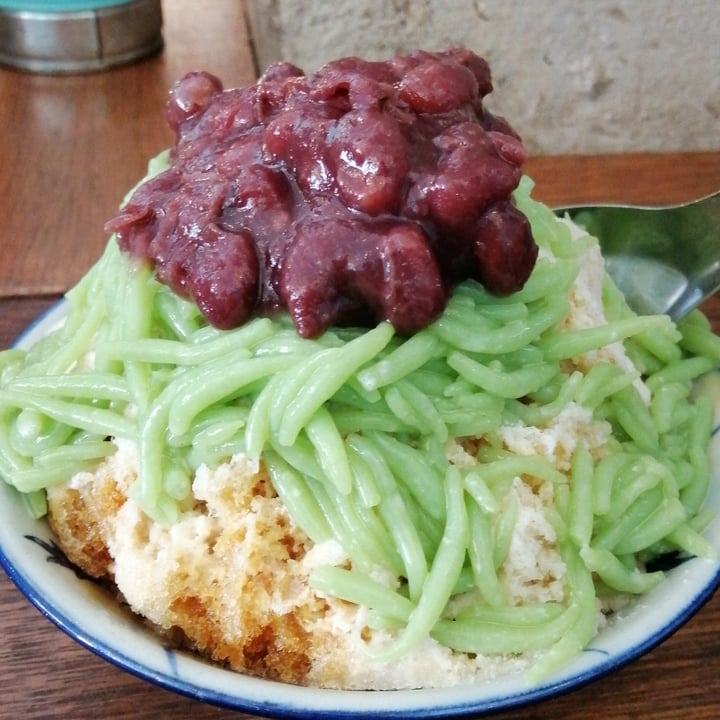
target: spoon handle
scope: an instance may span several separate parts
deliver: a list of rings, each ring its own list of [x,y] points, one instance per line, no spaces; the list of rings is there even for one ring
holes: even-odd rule
[[[640,313],[667,313],[676,320],[685,315],[720,288],[720,192],[691,203],[677,206],[654,208],[607,205],[567,208],[566,212],[578,223],[599,239],[609,272],[633,309]]]

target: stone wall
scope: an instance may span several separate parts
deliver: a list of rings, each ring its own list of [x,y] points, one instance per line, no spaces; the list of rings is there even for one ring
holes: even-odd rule
[[[720,150],[720,0],[397,0],[245,0],[259,69],[276,59],[290,60],[308,72],[334,57],[353,54],[380,60],[396,52],[420,48],[431,50],[464,45],[484,56],[492,67],[495,90],[487,100],[487,108],[511,121],[533,154],[596,153],[635,151]]]

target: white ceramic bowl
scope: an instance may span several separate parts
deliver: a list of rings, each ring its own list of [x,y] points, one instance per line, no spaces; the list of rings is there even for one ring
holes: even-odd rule
[[[99,587],[62,562],[46,522],[31,520],[15,490],[0,482],[0,563],[20,590],[46,616],[78,642],[105,659],[150,682],[200,700],[251,713],[284,717],[365,718],[399,718],[458,717],[520,706],[571,690],[614,670],[648,651],[673,633],[707,601],[720,583],[720,563],[692,558],[668,571],[666,581],[622,612],[573,662],[540,684],[530,687],[519,677],[445,689],[372,692],[354,692],[311,689],[251,678],[214,666],[193,655],[164,646],[161,640]],[[17,346],[27,347],[54,325],[65,313],[62,302],[41,318],[22,337]],[[720,509],[720,433],[715,432],[710,450],[713,479],[709,502]],[[707,530],[706,537],[720,551],[720,517]]]

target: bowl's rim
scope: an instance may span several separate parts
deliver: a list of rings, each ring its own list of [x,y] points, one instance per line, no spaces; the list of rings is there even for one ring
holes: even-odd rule
[[[528,686],[521,682],[497,682],[495,691],[483,692],[484,685],[415,690],[376,691],[340,691],[301,687],[239,675],[210,664],[188,653],[174,653],[167,650],[171,671],[164,671],[147,663],[136,652],[128,652],[121,639],[116,643],[103,642],[83,628],[80,619],[59,607],[52,597],[51,587],[36,586],[24,571],[25,555],[14,559],[11,546],[13,542],[5,523],[0,523],[0,564],[21,593],[48,619],[79,644],[105,660],[146,681],[188,697],[228,709],[283,718],[315,717],[322,718],[425,718],[476,715],[524,706],[577,689],[614,671],[643,655],[668,638],[701,609],[720,585],[720,562],[691,558],[669,571],[667,580],[631,608],[625,617],[633,632],[628,633],[625,625],[606,642],[601,633],[581,655],[567,667],[535,686]],[[67,310],[66,301],[62,299],[38,317],[16,341],[15,347],[25,347],[56,324]],[[199,675],[201,681],[208,674],[212,677],[232,678],[233,691],[206,686],[194,679],[199,676],[193,672],[187,677],[177,672],[177,665],[195,670],[207,668]],[[712,463],[715,480],[713,484],[714,500],[720,499],[720,434],[718,425],[714,432],[715,457]],[[720,551],[720,521],[718,517],[710,527],[711,542]],[[0,482],[0,496],[18,496],[12,488]],[[661,613],[643,613],[643,606],[651,605],[659,601]],[[671,593],[669,585],[683,585],[683,593]]]

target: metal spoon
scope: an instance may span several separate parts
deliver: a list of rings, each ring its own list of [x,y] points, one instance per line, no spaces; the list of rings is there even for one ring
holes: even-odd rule
[[[675,321],[687,314],[720,288],[720,191],[686,204],[658,208],[611,205],[567,207],[554,211],[559,214],[567,213],[578,223],[599,239],[608,272],[624,295],[630,307],[640,314],[666,313]]]

